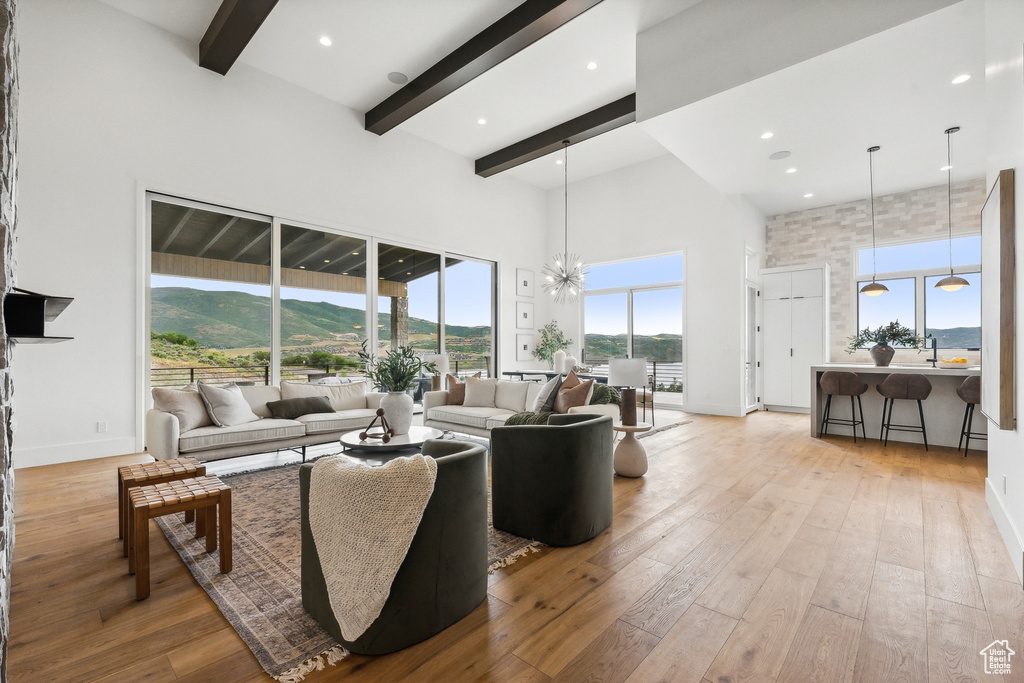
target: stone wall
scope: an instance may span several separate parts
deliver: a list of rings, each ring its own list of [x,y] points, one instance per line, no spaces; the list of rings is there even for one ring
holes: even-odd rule
[[[15,269],[14,253],[16,218],[18,81],[17,68],[18,48],[15,26],[15,0],[0,0],[0,70],[0,81],[3,87],[0,116],[0,224],[0,293],[6,294],[14,283]],[[12,444],[13,428],[12,404],[13,388],[10,371],[13,348],[7,341],[4,326],[0,324],[0,398],[0,456],[2,463],[0,470],[0,578],[0,681],[7,682],[7,661],[12,558],[14,539]]]
[[[871,246],[871,216],[869,198],[858,201],[816,208],[772,217],[767,224],[766,267],[787,266],[826,262],[831,266],[830,312],[831,316],[831,360],[836,362],[869,361],[865,350],[862,358],[845,354],[847,338],[856,332],[856,251]],[[877,246],[948,236],[947,211],[947,188],[945,184],[901,193],[875,197],[875,232]],[[980,212],[985,200],[986,190],[983,178],[952,183],[953,236],[980,233]],[[909,357],[896,359],[913,361],[917,354],[909,351]]]

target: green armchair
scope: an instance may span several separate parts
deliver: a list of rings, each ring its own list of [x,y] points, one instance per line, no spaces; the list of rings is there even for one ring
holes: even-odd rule
[[[309,492],[313,463],[300,467],[301,540],[301,585],[303,606],[310,615],[345,648],[355,654],[378,655],[393,652],[427,639],[463,618],[485,599],[487,587],[488,550],[487,511],[487,456],[485,447],[466,442],[429,440],[422,447],[422,454],[435,458],[438,466],[434,489],[406,556],[394,579],[389,596],[379,616],[355,642],[344,639],[331,607],[319,557],[309,524]]]
[[[613,505],[613,472],[612,417],[586,414],[551,415],[548,425],[503,426],[492,428],[490,435],[493,527],[554,546],[572,546],[592,539],[611,524]]]

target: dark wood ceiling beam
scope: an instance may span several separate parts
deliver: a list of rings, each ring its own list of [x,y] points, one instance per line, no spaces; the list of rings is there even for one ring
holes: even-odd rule
[[[600,0],[526,0],[522,4],[479,33],[366,113],[364,124],[366,130],[381,135],[390,130],[521,50],[565,24],[602,1]]]
[[[199,65],[223,75],[227,73],[279,0],[223,0],[209,27],[200,42]]]
[[[475,171],[478,176],[487,177],[541,157],[561,149],[565,140],[569,140],[570,146],[636,121],[636,97],[635,93],[563,123],[476,160]]]

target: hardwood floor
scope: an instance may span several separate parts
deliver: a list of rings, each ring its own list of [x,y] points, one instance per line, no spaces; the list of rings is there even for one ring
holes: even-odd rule
[[[979,651],[998,637],[1021,653],[1005,681],[1024,679],[1024,594],[984,501],[985,456],[975,452],[966,460],[952,449],[857,441],[847,437],[809,438],[804,414],[756,413],[745,419],[706,417],[644,439],[652,464],[644,479],[615,479],[615,516],[611,527],[592,541],[572,548],[546,548],[491,576],[488,599],[464,620],[424,643],[382,658],[350,656],[336,666],[310,675],[306,681],[679,681],[737,683],[748,681],[986,681]],[[152,596],[138,603],[117,539],[116,466],[147,459],[139,454],[16,471],[16,532],[10,624],[9,674],[12,681],[268,681],[253,656],[186,570],[154,524],[151,528]]]

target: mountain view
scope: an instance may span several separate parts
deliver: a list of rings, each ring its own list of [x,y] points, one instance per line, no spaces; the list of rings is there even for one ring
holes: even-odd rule
[[[270,349],[271,299],[242,292],[201,290],[177,287],[164,287],[151,289],[151,332],[156,335],[174,333],[193,339],[202,347],[219,350],[228,356],[249,354],[257,350]],[[282,348],[285,354],[321,351],[352,358],[360,350],[365,326],[365,313],[361,310],[328,303],[283,299],[281,303]],[[449,325],[445,328],[447,346],[453,357],[465,359],[481,357],[490,353],[490,326],[472,327]],[[436,347],[437,323],[418,318],[409,318],[409,346],[430,351]],[[380,340],[390,339],[390,313],[379,313],[378,318]]]

